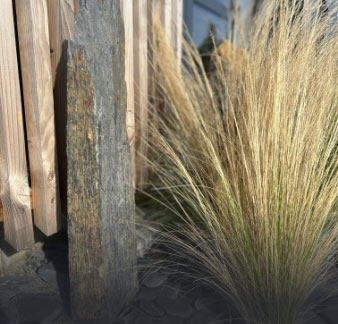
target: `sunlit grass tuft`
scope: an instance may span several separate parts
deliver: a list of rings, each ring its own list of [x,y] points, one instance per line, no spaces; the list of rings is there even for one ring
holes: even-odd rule
[[[164,234],[187,261],[191,270],[203,270],[203,279],[231,299],[247,323],[276,324],[293,324],[299,322],[303,314],[303,307],[311,296],[329,277],[337,259],[338,223],[334,208],[337,198],[338,180],[337,176],[338,104],[337,78],[338,74],[338,34],[331,31],[330,16],[321,17],[312,13],[318,11],[318,5],[303,11],[302,15],[295,17],[293,8],[281,1],[277,23],[277,8],[267,7],[257,20],[255,32],[249,35],[247,44],[239,51],[234,51],[236,66],[231,67],[231,61],[217,54],[213,58],[215,70],[212,76],[207,76],[197,50],[185,44],[183,65],[178,64],[162,28],[157,24],[155,32],[153,67],[156,73],[156,81],[164,103],[158,118],[153,118],[148,145],[153,154],[150,163],[160,184],[156,191],[170,200],[162,200],[181,219],[175,233]]]

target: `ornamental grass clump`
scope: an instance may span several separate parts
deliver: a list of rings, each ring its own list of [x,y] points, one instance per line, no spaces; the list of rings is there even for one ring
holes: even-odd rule
[[[197,50],[187,43],[184,47],[183,63],[179,65],[162,29],[158,24],[155,29],[153,66],[158,90],[157,96],[162,100],[158,114],[152,115],[148,143],[152,158],[149,162],[156,177],[155,188],[162,200],[178,219],[163,236],[173,245],[176,253],[184,257],[179,260],[194,274],[203,273],[200,279],[213,286],[231,300],[247,323],[270,324],[289,324],[300,323],[311,296],[330,278],[337,260],[338,226],[336,211],[338,180],[337,174],[338,106],[338,36],[331,18],[338,13],[335,8],[325,15],[320,15],[319,5],[309,5],[299,13],[295,1],[281,1],[276,5],[267,5],[257,19],[255,29],[240,50],[234,50],[233,55],[242,55],[234,61],[243,66],[232,68],[231,58],[225,57],[216,50],[212,58],[213,70],[211,74],[206,73]]]

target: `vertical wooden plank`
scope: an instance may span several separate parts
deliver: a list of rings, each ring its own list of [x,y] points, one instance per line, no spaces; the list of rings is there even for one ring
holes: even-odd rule
[[[172,8],[173,16],[173,29],[172,34],[173,44],[176,55],[178,62],[181,62],[182,58],[182,44],[183,22],[183,0],[173,0],[172,2],[173,10]]]
[[[181,37],[183,29],[183,0],[165,0],[161,1],[153,1],[153,15],[159,12],[164,29],[169,40],[172,44],[179,58],[181,57],[181,51],[182,47],[181,42]]]
[[[59,193],[56,178],[56,147],[54,121],[54,110],[50,54],[48,26],[47,6],[45,1],[25,0],[15,0],[16,8],[22,80],[28,144],[34,213],[34,224],[47,236],[57,233],[58,225]]]
[[[1,0],[0,23],[0,177],[1,189],[0,196],[4,209],[4,220],[5,238],[15,249],[20,250],[34,243],[31,209],[28,180],[27,175],[27,165],[25,149],[23,121],[19,80],[13,16],[12,0]]]
[[[133,13],[133,0],[125,1],[126,0],[121,0],[121,9],[124,23],[125,37],[125,79],[127,90],[127,105],[126,120],[128,136],[131,150],[133,177],[134,184],[136,180],[135,178],[137,173],[136,169],[135,144],[135,96],[134,63],[134,57],[133,44],[134,32],[138,32],[134,28]]]
[[[137,187],[144,188],[147,175],[146,174],[145,161],[144,161],[147,155],[146,139],[148,116],[148,39],[147,30],[148,32],[147,17],[148,10],[147,5],[147,0],[134,0],[134,61],[135,67],[134,71],[135,93],[135,115],[136,123],[135,121],[136,137],[136,183]]]
[[[0,222],[3,222],[4,218],[4,214],[3,207],[1,201],[0,202]]]
[[[152,1],[153,13],[151,14],[155,15],[159,14],[161,18],[161,20],[163,24],[163,28],[165,29],[168,39],[171,40],[172,38],[172,16],[173,10],[172,1],[177,1],[175,0],[164,0],[158,1],[154,0]]]
[[[155,84],[155,76],[154,71],[155,67],[150,63],[155,61],[154,58],[153,48],[154,36],[153,30],[154,26],[154,19],[156,14],[160,13],[160,2],[155,0],[147,0],[147,26],[148,48],[148,57],[149,61],[148,68],[148,104],[149,102],[148,111],[148,117],[151,124],[158,125],[157,90]],[[148,139],[153,135],[149,131],[147,135]],[[147,177],[149,174],[150,169],[147,169]]]
[[[163,0],[162,3],[162,7],[163,23],[166,34],[169,40],[172,40],[172,27],[173,23],[172,16],[172,1],[176,1],[174,0]]]
[[[77,0],[47,0],[48,16],[49,33],[50,49],[51,67],[53,79],[53,85],[58,86],[54,84],[57,80],[58,74],[62,72],[66,75],[66,71],[65,71],[60,68],[65,68],[66,49],[62,48],[66,43],[65,41],[69,40],[73,36],[74,28],[74,22],[75,20],[74,15],[76,11],[77,5]]]
[[[135,215],[134,194],[130,158],[130,148],[126,127],[126,103],[124,34],[123,21],[121,16],[119,0],[107,0],[103,1],[79,1],[74,37],[68,44],[68,88],[67,95],[68,107],[67,111],[68,203],[69,264],[71,293],[71,311],[73,320],[98,318],[101,323],[113,323],[121,308],[129,302],[137,290]]]
[[[66,134],[66,118],[67,76],[67,41],[72,37],[74,29],[74,14],[76,10],[77,0],[68,0],[47,0],[50,49],[51,68],[54,91],[55,126],[57,141],[57,161],[59,173],[58,177],[60,191],[62,212],[65,216],[67,213],[67,177]],[[61,220],[65,223],[65,217]]]

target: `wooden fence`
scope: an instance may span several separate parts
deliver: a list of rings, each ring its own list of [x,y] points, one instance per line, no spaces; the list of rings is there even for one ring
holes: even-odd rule
[[[17,251],[34,244],[33,224],[42,232],[48,236],[58,231],[63,224],[63,217],[66,213],[67,177],[66,140],[67,40],[71,38],[73,33],[78,0],[1,0],[0,23],[0,222],[4,221],[5,238]],[[152,20],[156,11],[160,12],[168,36],[172,41],[179,57],[181,53],[181,39],[183,0],[121,0],[121,8],[124,20],[126,45],[125,50],[126,67],[125,76],[127,87],[127,129],[131,147],[133,166],[135,173],[134,183],[138,186],[143,187],[147,176],[142,157],[147,155],[145,144],[137,140],[141,133],[147,131],[148,107],[148,96],[151,86],[151,77],[149,73],[148,58],[150,51],[147,37],[151,34]]]

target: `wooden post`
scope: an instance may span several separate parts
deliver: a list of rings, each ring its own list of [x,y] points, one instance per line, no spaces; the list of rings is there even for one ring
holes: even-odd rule
[[[34,217],[34,223],[42,232],[48,236],[56,233],[58,229],[59,195],[56,178],[56,143],[55,138],[53,94],[50,55],[47,8],[46,1],[24,0],[15,0],[16,7],[22,78],[29,155]]]
[[[134,11],[133,15],[134,19],[134,59],[135,69],[134,73],[135,91],[135,116],[136,120],[135,124],[136,138],[136,184],[138,188],[144,188],[147,176],[145,165],[145,159],[147,155],[147,148],[145,141],[147,136],[148,110],[148,21],[147,17],[148,15],[147,0],[134,0]]]
[[[182,45],[183,23],[183,0],[174,0],[172,6],[173,4],[173,29],[172,33],[173,37],[173,44],[178,62],[181,62],[182,58]]]
[[[5,238],[15,249],[19,250],[24,248],[33,244],[34,240],[30,198],[29,194],[30,190],[28,183],[27,170],[27,164],[25,151],[24,130],[20,90],[16,48],[13,15],[12,0],[2,0],[0,14],[0,184],[1,191],[0,196],[4,210],[4,218]]]
[[[135,185],[136,170],[135,151],[135,97],[134,93],[135,91],[134,86],[135,82],[134,77],[134,63],[133,42],[134,32],[136,32],[136,28],[134,31],[133,16],[133,1],[131,0],[127,1],[121,0],[121,9],[123,17],[125,34],[125,78],[127,90],[127,105],[126,120],[127,130],[131,151],[132,164],[133,176],[133,181]]]
[[[134,219],[134,195],[132,180],[130,150],[126,128],[126,97],[124,55],[124,34],[119,0],[106,0],[104,1],[79,1],[76,21],[74,38],[68,44],[68,87],[67,91],[68,109],[67,140],[68,174],[68,210],[69,262],[71,293],[71,310],[73,319],[90,318],[98,318],[104,321],[112,321],[119,311],[133,296],[137,290],[136,261],[136,239]]]
[[[0,202],[0,222],[3,222],[4,218],[4,214],[3,207],[1,201]],[[0,189],[1,191],[1,187]]]
[[[47,0],[50,50],[51,68],[54,91],[55,123],[57,138],[57,150],[58,168],[59,172],[58,177],[60,191],[62,212],[65,215],[67,215],[67,178],[66,135],[66,116],[67,96],[66,92],[67,78],[67,41],[73,36],[74,28],[74,16],[77,6],[77,0]],[[62,218],[62,225],[65,225],[65,218]]]

